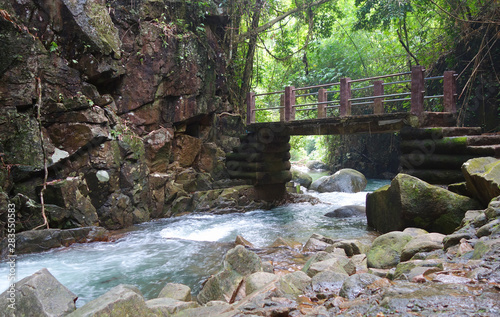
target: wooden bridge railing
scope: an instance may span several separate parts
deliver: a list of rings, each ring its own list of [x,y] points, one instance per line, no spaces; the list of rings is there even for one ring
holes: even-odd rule
[[[456,75],[454,71],[446,71],[443,76],[425,78],[424,74],[425,70],[423,66],[416,66],[409,72],[352,80],[348,78],[342,78],[339,82],[306,87],[295,88],[294,86],[287,86],[285,90],[258,94],[251,92],[247,95],[247,124],[255,123],[256,111],[280,110],[280,121],[293,121],[297,111],[304,111],[317,110],[317,118],[327,118],[327,109],[338,108],[340,117],[351,116],[352,106],[372,105],[374,115],[384,113],[384,104],[388,103],[405,101],[411,104],[410,112],[418,115],[424,111],[424,103],[425,99],[442,98],[444,111],[456,113]],[[280,106],[261,108],[256,108],[256,97],[280,94]],[[426,96],[425,81],[443,79],[443,95]],[[390,94],[384,94],[384,87],[390,85],[409,85],[410,89],[406,92],[398,92]],[[296,104],[297,98],[303,97],[317,96],[317,101],[310,103]],[[353,98],[353,92],[361,91],[373,88],[373,94],[365,96]],[[352,83],[372,82],[368,86],[351,88]],[[409,77],[409,79],[385,82],[384,78]],[[309,93],[297,93],[304,91],[317,89],[317,92]],[[329,95],[339,96],[334,99],[329,100]]]

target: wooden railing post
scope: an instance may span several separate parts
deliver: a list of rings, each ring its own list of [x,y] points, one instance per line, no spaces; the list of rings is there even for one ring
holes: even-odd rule
[[[379,97],[381,98],[375,98],[374,101],[374,109],[373,107],[374,114],[381,114],[385,112],[383,103],[384,97]],[[374,96],[380,96],[384,95],[384,93],[383,80],[376,80],[378,81],[374,81]]]
[[[249,92],[247,95],[247,101],[246,99],[247,105],[247,121],[246,119],[247,124],[250,124],[255,122],[255,93],[253,92]]]
[[[280,117],[280,121],[284,121],[285,119],[285,112],[284,108],[285,102],[284,103],[285,98],[284,94],[281,94],[280,97],[280,106],[281,108],[279,109]]]
[[[424,94],[425,92],[424,73],[425,70],[423,66],[413,66],[411,73],[411,113],[419,115],[424,111]]]
[[[295,119],[295,110],[293,106],[295,105],[295,87],[293,86],[287,86],[286,88],[285,86],[284,101],[284,106],[285,106],[284,110],[285,117],[285,121],[291,121]]]
[[[318,108],[317,112],[318,118],[326,118],[326,104],[322,102],[327,102],[327,90],[323,88],[320,88],[318,92],[318,102],[321,104],[318,104]]]
[[[347,77],[345,78],[341,78],[340,83],[340,116],[347,116],[351,115],[351,102],[348,100],[351,99],[351,79]]]
[[[443,90],[443,101],[444,111],[447,112],[456,113],[456,79],[454,71],[444,71]]]

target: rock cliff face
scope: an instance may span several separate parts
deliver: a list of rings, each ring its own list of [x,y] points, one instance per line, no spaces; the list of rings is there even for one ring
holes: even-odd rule
[[[50,0],[0,0],[0,189],[1,223],[5,228],[7,217],[5,204],[16,204],[16,231],[28,230],[43,223],[40,205],[40,193],[45,182],[44,198],[50,227],[66,228],[99,225],[112,229],[122,228],[151,218],[170,215],[170,208],[176,199],[188,195],[190,191],[208,190],[221,187],[227,174],[223,161],[226,152],[238,143],[237,137],[242,131],[242,122],[237,110],[227,100],[225,52],[222,46],[225,19],[216,4],[204,5],[197,2],[170,0]]]

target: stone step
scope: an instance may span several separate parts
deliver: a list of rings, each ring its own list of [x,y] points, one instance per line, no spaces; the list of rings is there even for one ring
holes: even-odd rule
[[[482,134],[484,135],[480,135],[468,136],[467,140],[467,144],[471,146],[495,145],[500,145],[500,134]]]
[[[496,144],[498,145],[491,145],[471,146],[467,146],[467,154],[469,154],[477,156],[491,156],[496,158],[500,158],[500,145]]]
[[[401,130],[401,136],[402,140],[422,140],[427,139],[434,140],[441,139],[445,137],[450,137],[480,135],[481,133],[481,128],[477,127],[446,127],[424,128],[416,128],[406,127]]]

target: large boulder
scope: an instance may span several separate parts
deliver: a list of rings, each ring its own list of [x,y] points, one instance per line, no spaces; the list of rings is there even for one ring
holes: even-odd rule
[[[151,310],[147,307],[143,296],[139,290],[134,286],[121,284],[113,288],[101,296],[87,303],[67,316],[70,317],[113,316],[151,316],[152,314]]]
[[[425,229],[429,231],[447,234],[452,233],[460,224],[467,210],[481,209],[481,205],[476,200],[453,193],[440,187],[431,185],[415,177],[404,174],[398,174],[392,181],[390,185],[385,186],[367,195],[366,204],[366,212],[368,225],[383,233],[393,231],[402,230],[407,227],[416,227]]]
[[[338,171],[334,174],[330,176],[324,176],[318,179],[310,185],[310,189],[320,192],[344,192],[353,193],[362,191],[366,187],[367,183],[365,176],[361,173],[355,170],[351,169],[343,169]]]
[[[465,177],[467,190],[485,206],[495,197],[500,195],[500,160],[492,157],[482,157],[469,160],[462,165],[462,171]]]
[[[296,168],[292,167],[290,171],[291,171],[292,175],[292,180],[296,183],[297,183],[306,188],[309,188],[312,183],[312,177],[306,173]]]
[[[42,317],[47,316],[53,317],[60,316],[65,316],[76,309],[75,304],[77,296],[70,291],[64,286],[58,282],[52,274],[45,268],[15,283],[15,286],[11,286],[4,292],[0,296],[0,304],[2,308],[1,316],[38,316]]]

